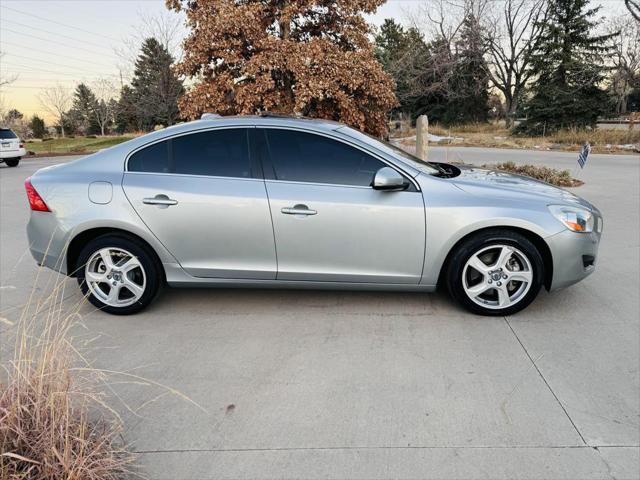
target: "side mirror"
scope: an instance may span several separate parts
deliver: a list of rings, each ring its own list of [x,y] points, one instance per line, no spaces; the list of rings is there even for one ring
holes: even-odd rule
[[[391,167],[383,167],[377,171],[371,185],[373,189],[380,190],[393,191],[404,190],[407,186],[407,184],[404,177]]]

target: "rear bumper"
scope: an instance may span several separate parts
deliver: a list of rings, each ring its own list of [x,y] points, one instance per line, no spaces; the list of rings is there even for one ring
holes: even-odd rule
[[[32,211],[27,227],[27,235],[30,247],[30,251],[33,257],[39,265],[47,267],[66,275],[67,271],[65,258],[67,239],[67,235],[60,229],[55,215],[47,212],[42,212]]]
[[[577,283],[591,274],[595,269],[598,256],[598,251],[601,234],[595,232],[587,234],[565,230],[546,239],[552,254],[553,264],[553,276],[550,291],[556,290]]]
[[[26,154],[26,150],[25,148],[21,148],[17,150],[5,151],[0,151],[0,160],[15,158],[19,158],[25,156]]]

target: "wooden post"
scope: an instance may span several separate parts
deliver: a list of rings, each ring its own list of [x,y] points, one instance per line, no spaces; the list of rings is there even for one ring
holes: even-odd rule
[[[428,158],[428,140],[429,136],[428,131],[428,118],[425,114],[418,117],[416,124],[416,156],[421,159],[426,161]]]

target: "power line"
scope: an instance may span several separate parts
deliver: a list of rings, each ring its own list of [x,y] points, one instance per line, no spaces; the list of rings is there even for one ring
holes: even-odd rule
[[[5,45],[9,45],[18,48],[25,49],[30,51],[34,51],[38,53],[42,53],[47,55],[60,56],[59,52],[53,52],[37,49],[31,48],[27,46],[20,45],[14,44],[10,42],[1,42]],[[101,63],[95,62],[77,57],[67,56],[69,55],[64,55],[64,58],[70,60],[80,61],[84,63],[90,63],[99,66],[103,67],[108,66]]]
[[[91,42],[55,32],[43,29],[41,27],[37,27],[38,32],[46,33],[71,40],[75,42],[80,42],[84,44],[88,44],[99,48],[109,50],[109,48],[97,43]],[[31,29],[35,28],[32,25],[20,23],[13,20],[7,23],[11,25],[17,25]]]
[[[36,59],[31,57],[7,53],[7,56],[15,57],[21,60],[23,59],[37,62],[42,63],[49,64],[62,67],[66,69],[77,70],[94,74],[99,75],[114,75],[110,73],[91,72],[86,70],[81,67],[64,64],[58,62],[54,62],[45,60]]]
[[[45,21],[63,26],[70,28],[89,34],[93,35],[97,37],[106,38],[111,40],[115,42],[121,41],[116,39],[83,29],[79,27],[67,24],[54,20],[43,17],[4,5],[1,5],[1,7],[15,12]]]
[[[59,75],[67,76],[71,76],[76,78],[80,75],[77,73],[66,73],[52,70],[42,69],[40,68],[22,64],[12,64],[8,66],[12,68],[18,67],[21,68],[25,68],[28,70],[24,73],[33,73],[35,69],[39,72],[51,73]],[[119,74],[106,74],[105,76],[119,77]],[[6,62],[3,62],[5,65],[6,67]],[[19,73],[21,72],[16,72]]]
[[[70,44],[53,40],[26,33],[10,29],[10,28],[3,27],[3,31],[8,31],[16,34],[25,36],[29,37],[49,43],[54,43],[65,47],[79,50],[83,50],[94,55],[105,55],[107,54],[97,52],[75,45],[70,45]],[[118,58],[114,55],[109,55],[116,59]]]

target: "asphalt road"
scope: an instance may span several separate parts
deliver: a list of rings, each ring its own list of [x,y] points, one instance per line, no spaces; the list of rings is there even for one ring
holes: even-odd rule
[[[163,389],[140,385],[113,385],[123,403],[113,403],[127,421],[126,437],[141,454],[141,464],[152,479],[265,478],[380,479],[392,478],[575,479],[639,478],[640,472],[640,274],[640,157],[593,155],[579,177],[587,183],[576,191],[597,205],[604,213],[605,227],[597,271],[582,283],[551,295],[545,292],[524,312],[509,318],[479,318],[465,313],[442,294],[231,290],[169,290],[146,312],[132,317],[109,316],[85,306],[82,310],[86,338],[94,339],[89,354],[97,367],[123,372],[128,371],[176,389],[203,407],[205,412],[178,395],[162,395]],[[29,216],[22,181],[35,170],[65,158],[24,160],[18,168],[0,167],[0,318],[0,333],[7,339],[36,280],[37,270],[28,252],[24,227]],[[459,148],[447,150],[431,148],[432,159],[452,158],[477,164],[510,160],[574,169],[576,154]],[[35,290],[36,297],[45,293],[54,274],[42,271]],[[77,301],[75,282],[67,280],[67,302]],[[134,415],[131,410],[150,402]]]

